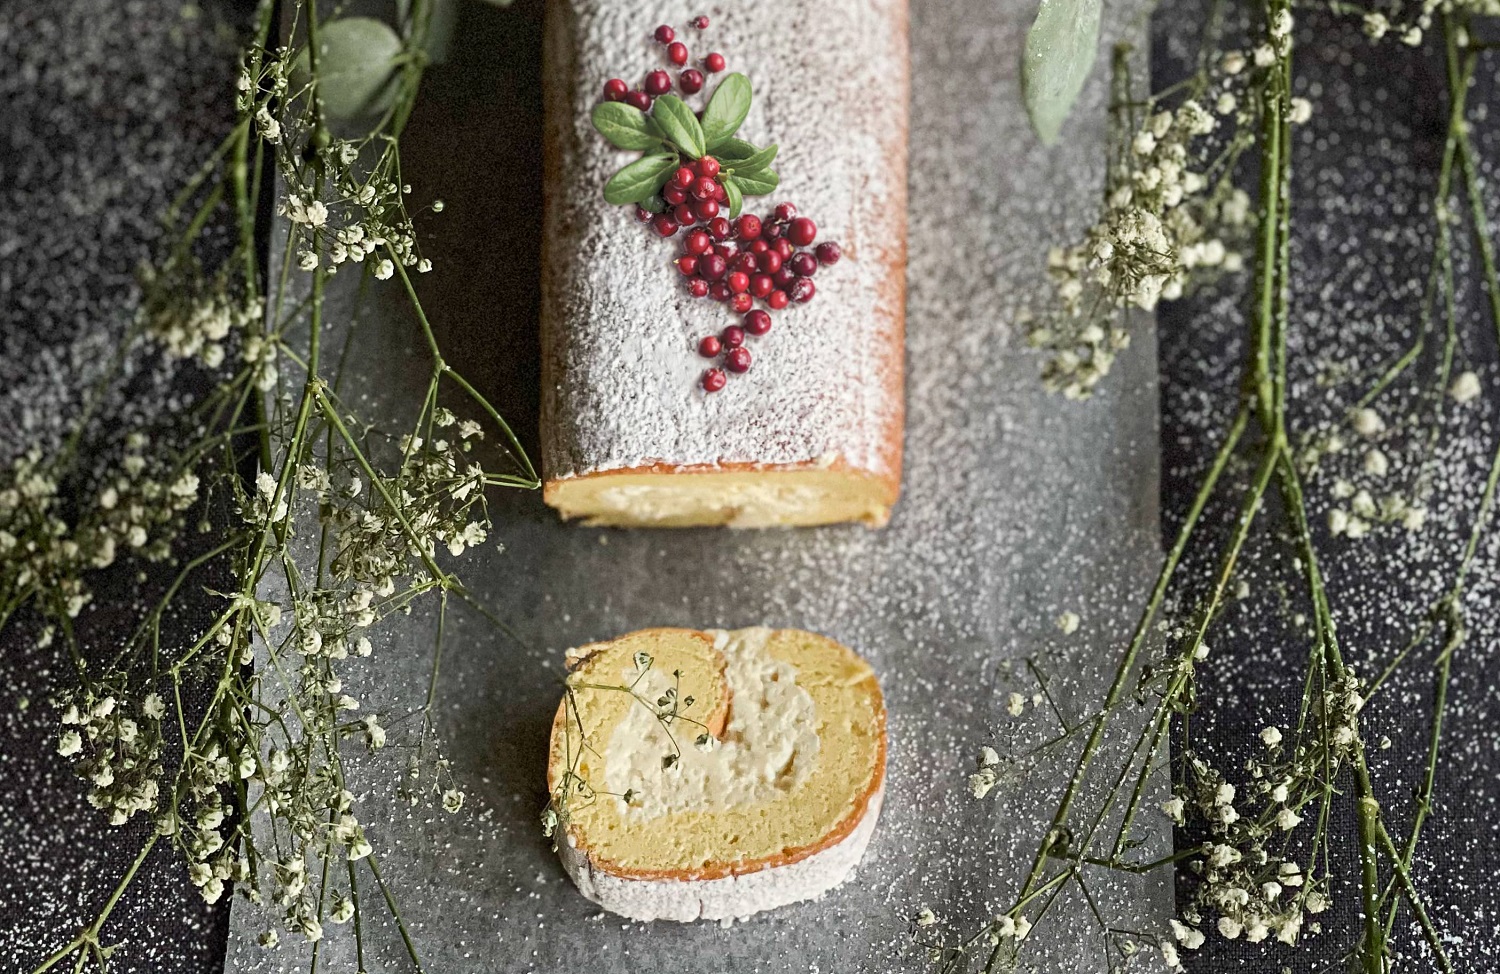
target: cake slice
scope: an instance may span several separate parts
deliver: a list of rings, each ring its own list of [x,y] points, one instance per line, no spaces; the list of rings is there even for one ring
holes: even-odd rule
[[[563,866],[583,894],[607,910],[635,919],[731,919],[818,896],[843,882],[856,866],[873,831],[883,795],[886,743],[883,699],[872,668],[853,651],[825,637],[799,630],[700,631],[662,628],[644,630],[570,652],[567,690],[553,724],[548,775],[555,840]]]

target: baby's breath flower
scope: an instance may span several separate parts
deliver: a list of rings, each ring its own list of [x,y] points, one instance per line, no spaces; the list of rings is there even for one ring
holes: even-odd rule
[[[1455,402],[1466,403],[1476,398],[1481,394],[1482,388],[1477,374],[1472,371],[1464,371],[1455,378],[1449,389],[1449,395]]]
[[[70,757],[79,753],[82,749],[82,737],[76,730],[67,730],[61,735],[57,750],[62,757]]]

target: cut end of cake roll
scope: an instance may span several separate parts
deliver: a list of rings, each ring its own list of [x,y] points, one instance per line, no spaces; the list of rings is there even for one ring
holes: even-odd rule
[[[568,690],[554,720],[548,773],[558,852],[565,870],[584,895],[610,912],[641,920],[734,919],[821,895],[849,878],[871,837],[883,797],[886,744],[883,699],[873,671],[859,656],[833,640],[805,631],[756,628],[732,631],[649,629],[570,653]]]
[[[703,468],[662,470],[645,468],[548,481],[543,499],[566,519],[579,519],[588,526],[615,527],[726,527],[740,528],[799,527],[855,522],[878,528],[887,524],[900,487],[896,482],[836,463],[816,463],[803,466],[766,469]]]

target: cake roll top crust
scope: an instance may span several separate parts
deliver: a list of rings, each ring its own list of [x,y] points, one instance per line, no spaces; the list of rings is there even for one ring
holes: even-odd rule
[[[739,2],[715,5],[713,25],[701,38],[689,37],[695,62],[710,51],[722,51],[752,83],[755,98],[740,134],[759,145],[777,143],[780,186],[771,196],[747,198],[745,212],[758,214],[788,200],[819,224],[819,239],[839,242],[844,259],[817,274],[817,299],[774,315],[773,331],[756,341],[754,367],[714,395],[697,385],[705,365],[696,343],[739,319],[723,303],[689,297],[671,261],[680,250],[635,222],[631,207],[606,204],[601,187],[633,154],[615,149],[592,129],[589,116],[605,80],[653,63],[651,29],[656,23],[685,24],[694,12],[680,3],[569,0],[548,6],[546,208],[543,274],[542,462],[548,482],[609,472],[838,467],[899,483],[902,439],[908,81],[907,18],[905,0],[818,0],[814,2]],[[688,104],[699,109],[724,74],[716,74]]]

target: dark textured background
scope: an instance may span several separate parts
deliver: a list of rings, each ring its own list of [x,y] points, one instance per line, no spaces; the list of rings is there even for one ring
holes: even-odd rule
[[[53,398],[58,376],[86,375],[105,338],[123,328],[134,292],[131,273],[157,236],[154,220],[176,182],[192,170],[230,115],[234,25],[243,25],[248,3],[216,0],[191,19],[171,0],[71,1],[0,8],[0,395],[7,421],[0,440],[7,456],[29,436],[49,436],[76,404]],[[1323,21],[1299,37],[1298,82],[1317,107],[1314,123],[1299,131],[1295,166],[1297,299],[1293,339],[1309,370],[1293,378],[1299,424],[1330,427],[1360,383],[1336,385],[1333,401],[1312,395],[1316,374],[1337,361],[1361,378],[1411,335],[1431,231],[1431,190],[1440,150],[1446,102],[1440,61],[1389,43],[1354,64],[1345,52],[1365,42],[1347,28]],[[23,618],[0,638],[0,970],[27,970],[96,910],[140,841],[140,826],[105,834],[82,799],[83,787],[51,753],[56,728],[44,699],[59,659],[33,647],[35,631]],[[1450,934],[1461,971],[1496,969],[1496,899],[1482,879],[1495,873],[1495,737],[1486,724],[1500,709],[1490,672],[1495,640],[1492,592],[1496,552],[1485,547],[1471,600],[1473,633],[1455,668],[1449,739],[1433,818],[1418,863],[1438,924]],[[1407,619],[1437,584],[1431,570],[1451,559],[1493,431],[1494,396],[1451,424],[1440,483],[1456,489],[1459,503],[1438,512],[1420,544],[1328,542],[1334,599],[1357,610],[1338,620],[1355,664],[1387,655]],[[1240,312],[1234,298],[1209,293],[1167,307],[1160,313],[1165,531],[1174,530],[1234,393]],[[1226,757],[1238,754],[1273,714],[1268,703],[1298,665],[1275,604],[1278,553],[1255,551],[1245,574],[1256,592],[1226,619],[1227,631],[1214,642],[1216,656],[1253,662],[1227,665],[1204,692],[1250,701],[1197,728],[1195,743]],[[218,971],[223,948],[225,908],[207,909],[188,888],[180,866],[161,856],[106,930],[106,940],[125,938],[121,971]],[[1330,933],[1312,951],[1261,953],[1215,940],[1192,962],[1196,970],[1317,970],[1336,960],[1348,941]],[[1418,748],[1426,731],[1431,674],[1420,661],[1389,697],[1371,706],[1372,732]],[[1188,0],[1170,5],[1156,16],[1152,67],[1159,84],[1178,76],[1188,52],[1173,43],[1202,6]],[[1472,292],[1464,300],[1462,357],[1493,386],[1495,348]],[[541,80],[535,29],[540,3],[525,3],[515,14],[516,43],[503,54],[509,69]],[[1414,775],[1381,765],[1411,758],[1400,746],[1376,757],[1389,804],[1399,807]],[[503,282],[508,307],[534,307],[535,287],[529,255]],[[127,576],[106,587],[103,602],[124,607],[143,595]],[[522,149],[500,170],[534,181],[539,160]],[[428,96],[435,106],[466,104],[437,74]],[[516,123],[539,129],[539,98]],[[1329,480],[1314,478],[1314,504],[1323,510]],[[1403,951],[1418,953],[1411,929],[1401,924]]]

